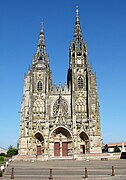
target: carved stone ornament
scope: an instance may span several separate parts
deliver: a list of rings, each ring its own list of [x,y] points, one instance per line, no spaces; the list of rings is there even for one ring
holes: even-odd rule
[[[65,116],[63,117],[67,116],[68,112],[68,105],[66,101],[66,100],[63,99],[61,95],[59,95],[59,97],[56,101],[53,106],[53,115],[54,117],[61,116],[62,113],[62,116]]]

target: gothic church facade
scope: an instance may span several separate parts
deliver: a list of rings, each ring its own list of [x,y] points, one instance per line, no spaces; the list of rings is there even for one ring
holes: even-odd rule
[[[68,71],[67,82],[64,86],[60,85],[57,88],[56,84],[52,85],[52,76],[50,68],[49,59],[46,52],[46,47],[43,26],[41,29],[36,53],[33,59],[32,66],[28,71],[24,78],[24,88],[21,106],[20,125],[19,155],[33,155],[53,157],[76,156],[87,153],[101,153],[101,140],[100,117],[97,86],[96,83],[96,76],[91,67],[88,63],[88,51],[87,44],[83,40],[78,12],[78,8],[76,11],[76,16],[73,41],[70,43],[69,54],[69,67]]]

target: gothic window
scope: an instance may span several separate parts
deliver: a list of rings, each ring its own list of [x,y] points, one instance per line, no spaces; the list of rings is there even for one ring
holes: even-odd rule
[[[37,89],[38,91],[42,91],[42,82],[40,80],[37,84]]]
[[[83,78],[80,76],[78,79],[78,88],[81,89],[83,88]]]

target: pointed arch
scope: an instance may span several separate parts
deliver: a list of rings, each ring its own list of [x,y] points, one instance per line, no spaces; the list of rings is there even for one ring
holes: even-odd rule
[[[39,132],[38,131],[35,135],[34,134],[35,138],[41,142],[44,142],[44,138],[42,134]]]
[[[88,140],[89,142],[89,138],[87,134],[83,131],[79,134],[79,135],[82,140],[87,142]]]
[[[59,127],[55,127],[50,133],[50,137],[51,137],[53,133],[59,134],[57,133],[64,133],[62,134],[67,136],[65,137],[71,137],[73,140],[73,136],[69,129],[63,126],[57,126]]]
[[[36,140],[35,145],[36,143],[36,155],[40,155],[44,153],[44,138],[42,134],[38,131],[38,132],[35,133],[34,136]]]
[[[86,134],[83,130],[82,132],[80,132],[79,136],[80,140],[80,144],[79,142],[80,148],[79,146],[80,149],[80,153],[82,154],[86,154],[84,153],[89,152],[89,138],[87,134],[87,132]]]
[[[51,151],[52,156],[71,156],[73,153],[73,137],[71,132],[70,131],[70,130],[63,126],[57,126],[59,127],[55,127],[50,133],[50,138],[49,136],[50,142],[51,142],[53,147],[52,152]],[[51,149],[51,146],[50,147]]]

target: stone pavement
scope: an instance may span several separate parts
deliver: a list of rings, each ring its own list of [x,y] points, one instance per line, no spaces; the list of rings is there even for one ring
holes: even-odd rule
[[[105,161],[96,160],[94,161],[88,161],[68,160],[49,160],[47,161],[36,161],[32,162],[20,161],[15,161],[10,164],[8,168],[4,177],[5,178],[0,178],[6,180],[11,179],[11,175],[12,167],[14,167],[14,179],[19,180],[40,180],[40,179],[44,180],[48,180],[50,175],[50,168],[52,168],[52,174],[53,180],[81,180],[85,179],[90,180],[126,180],[126,160],[117,160],[109,161],[111,160]],[[88,178],[84,178],[85,176],[85,168],[87,168],[88,174]],[[115,176],[111,176],[112,174],[112,166],[114,166],[114,168]]]

